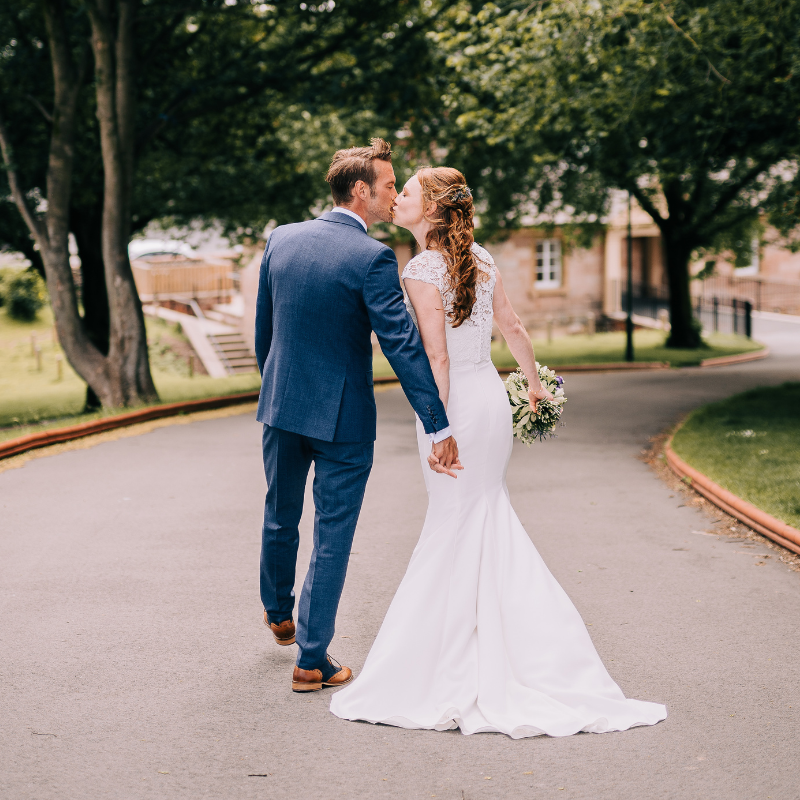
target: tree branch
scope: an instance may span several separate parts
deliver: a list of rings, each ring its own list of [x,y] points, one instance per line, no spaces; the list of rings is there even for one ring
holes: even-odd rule
[[[13,164],[12,149],[7,130],[0,112],[0,151],[3,155],[4,166],[14,202],[31,234],[41,249],[47,242],[47,232],[45,226],[38,220],[30,206],[20,185],[17,172]]]
[[[700,47],[689,34],[682,29],[669,14],[664,4],[660,3],[661,7],[665,14],[668,21],[672,27],[686,38],[705,59],[711,71],[725,84],[729,84],[732,82],[722,75],[715,67]]]
[[[32,95],[26,94],[25,96],[40,112],[44,118],[48,123],[52,125],[53,121],[53,116],[49,113],[38,99]]]
[[[654,203],[650,199],[638,186],[634,184],[628,189],[635,198],[641,207],[654,221],[660,228],[664,225],[666,221],[661,215]]]
[[[719,234],[736,226],[758,215],[758,209],[753,208],[749,208],[726,220],[708,228],[704,232],[705,236],[711,239]]]
[[[69,226],[68,220],[72,173],[74,160],[74,133],[76,108],[79,86],[75,79],[66,24],[64,4],[56,0],[46,0],[43,7],[50,48],[54,87],[53,121],[47,172],[47,197],[48,205],[47,216],[48,244],[60,251],[66,251]]]
[[[761,160],[757,165],[747,172],[744,175],[739,181],[729,186],[720,195],[713,208],[701,217],[697,222],[697,226],[700,227],[706,224],[719,215],[727,205],[729,205],[742,190],[767,168],[768,164]]]
[[[116,49],[115,97],[117,121],[119,132],[119,142],[124,204],[122,215],[127,225],[130,217],[130,192],[133,174],[134,148],[134,95],[133,86],[135,79],[133,36],[133,27],[135,16],[135,0],[120,0],[117,37],[115,45]]]

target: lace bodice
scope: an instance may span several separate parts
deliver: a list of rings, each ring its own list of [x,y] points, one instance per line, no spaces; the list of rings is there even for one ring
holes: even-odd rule
[[[483,362],[491,358],[491,338],[493,319],[493,291],[496,280],[494,262],[486,250],[474,242],[472,249],[478,268],[488,276],[476,284],[476,300],[470,317],[455,329],[446,321],[447,348],[451,366],[458,364]],[[425,250],[410,260],[403,271],[402,278],[422,281],[436,286],[440,291],[446,313],[452,310],[452,295],[448,283],[446,261],[440,253],[430,250]],[[419,325],[414,310],[406,294],[406,305],[415,324]]]

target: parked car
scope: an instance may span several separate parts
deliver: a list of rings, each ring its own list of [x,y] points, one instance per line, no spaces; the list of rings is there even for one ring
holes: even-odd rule
[[[158,255],[180,255],[191,258],[195,257],[195,252],[192,247],[184,242],[176,240],[146,239],[134,239],[129,244],[129,256],[131,260],[144,257]]]

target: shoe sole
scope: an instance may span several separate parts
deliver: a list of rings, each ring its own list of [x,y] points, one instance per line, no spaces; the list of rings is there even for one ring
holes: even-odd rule
[[[302,693],[318,691],[323,688],[323,683],[299,683],[292,681],[292,692]]]
[[[346,681],[331,683],[327,682],[313,683],[306,683],[292,682],[292,691],[300,693],[319,691],[324,688],[344,686],[352,680],[354,676],[352,674]]]

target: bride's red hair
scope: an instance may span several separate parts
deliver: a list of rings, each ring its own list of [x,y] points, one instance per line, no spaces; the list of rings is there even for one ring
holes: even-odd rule
[[[424,210],[433,201],[437,207],[434,217],[424,217],[435,226],[426,235],[426,247],[441,253],[446,260],[449,287],[453,295],[453,303],[449,321],[452,327],[457,327],[470,317],[476,298],[476,283],[485,277],[477,266],[471,249],[474,241],[473,208],[472,196],[463,174],[454,168],[444,167],[429,168],[418,170],[417,176],[421,184]]]

